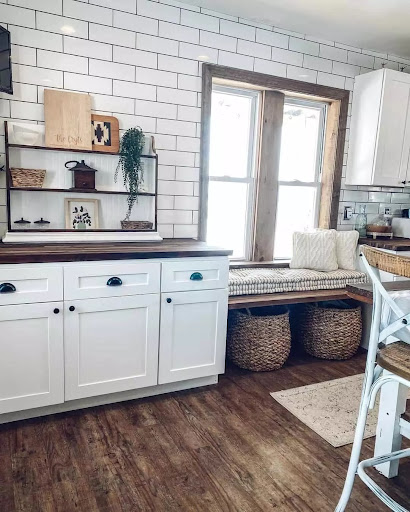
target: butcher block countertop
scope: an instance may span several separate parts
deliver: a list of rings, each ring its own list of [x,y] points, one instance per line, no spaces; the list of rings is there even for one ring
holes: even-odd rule
[[[376,248],[389,250],[394,251],[410,251],[410,239],[406,238],[395,237],[391,239],[385,239],[381,238],[377,239],[367,238],[359,238],[359,244],[365,244]]]
[[[6,244],[0,243],[0,264],[29,263],[58,262],[86,261],[117,260],[159,258],[175,258],[228,256],[232,254],[231,250],[210,246],[204,242],[188,239],[165,239],[161,242],[104,243],[46,244]]]

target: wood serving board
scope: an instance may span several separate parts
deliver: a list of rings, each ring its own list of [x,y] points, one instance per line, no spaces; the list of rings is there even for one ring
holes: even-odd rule
[[[63,91],[44,89],[44,96],[45,122],[45,146],[50,147],[90,150],[92,149],[91,134],[91,97],[87,94],[75,93]]]

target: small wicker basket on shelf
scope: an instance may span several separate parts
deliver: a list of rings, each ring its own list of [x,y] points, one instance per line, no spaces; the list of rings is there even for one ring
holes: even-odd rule
[[[124,230],[138,230],[142,231],[147,230],[152,230],[153,226],[153,223],[149,221],[121,221],[121,228]]]
[[[14,187],[23,187],[42,188],[46,172],[46,170],[38,169],[10,168],[10,170],[12,185]]]
[[[351,302],[345,301],[345,306],[343,309],[339,307],[323,307],[323,304],[307,304],[302,307],[298,316],[292,323],[293,330],[298,340],[302,344],[304,349],[308,354],[322,359],[337,360],[350,359],[357,351],[361,342],[362,326],[361,307]]]
[[[228,322],[227,355],[232,362],[241,368],[256,371],[269,371],[281,368],[289,356],[291,345],[291,337],[289,319],[289,311],[283,306],[272,308],[256,308],[252,310],[252,314],[247,310],[235,310],[230,313]]]

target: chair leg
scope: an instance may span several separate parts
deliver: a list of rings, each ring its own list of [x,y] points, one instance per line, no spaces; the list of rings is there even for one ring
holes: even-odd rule
[[[380,407],[379,413],[375,447],[375,456],[379,456],[400,450],[401,446],[402,438],[400,431],[399,423],[401,415],[405,412],[408,388],[396,382],[391,382],[384,384],[381,390]],[[386,477],[391,478],[397,476],[398,472],[399,460],[394,460],[377,465],[376,469]]]
[[[349,500],[353,487],[359,461],[362,444],[365,431],[368,409],[370,390],[370,386],[366,385],[361,401],[352,450],[346,478],[341,497],[335,509],[335,512],[343,512],[345,509]]]

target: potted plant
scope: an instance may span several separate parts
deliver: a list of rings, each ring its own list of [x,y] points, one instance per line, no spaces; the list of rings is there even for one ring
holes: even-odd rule
[[[121,138],[119,154],[119,160],[115,174],[115,181],[117,181],[119,169],[121,169],[124,185],[128,192],[127,202],[128,208],[125,217],[121,222],[122,229],[135,230],[152,229],[152,223],[145,221],[130,221],[130,217],[133,207],[137,201],[140,187],[143,182],[143,164],[141,157],[145,142],[145,136],[141,128],[137,127],[128,129]]]

